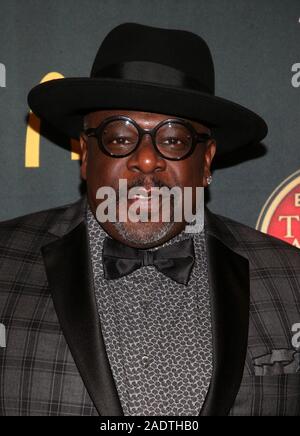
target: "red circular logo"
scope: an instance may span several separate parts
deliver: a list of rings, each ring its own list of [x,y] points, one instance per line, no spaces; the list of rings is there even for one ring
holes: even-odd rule
[[[256,226],[258,230],[276,237],[297,247],[300,248],[300,170],[299,170],[292,174],[279,185],[270,196],[263,207],[258,219]]]

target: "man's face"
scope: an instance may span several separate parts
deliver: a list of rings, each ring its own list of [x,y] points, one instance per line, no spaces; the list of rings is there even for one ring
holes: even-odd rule
[[[176,161],[169,160],[159,155],[153,146],[150,135],[144,135],[138,148],[128,156],[120,158],[112,157],[100,150],[96,137],[88,137],[82,133],[80,140],[82,155],[81,176],[87,183],[87,194],[90,207],[95,216],[98,204],[103,200],[96,199],[96,192],[101,187],[108,186],[114,188],[117,192],[119,185],[119,179],[125,179],[129,190],[132,186],[140,186],[148,190],[154,187],[192,187],[194,193],[196,187],[207,186],[206,178],[210,173],[210,167],[216,148],[215,140],[197,144],[193,154],[182,160]],[[164,222],[160,218],[157,222],[130,222],[108,222],[102,223],[102,227],[110,236],[130,246],[141,248],[147,248],[160,245],[182,231],[186,225],[185,221],[179,222]],[[155,113],[123,110],[101,110],[87,114],[85,118],[85,128],[95,128],[108,117],[122,115],[130,118],[137,122],[143,129],[152,129],[160,122],[169,118],[175,118],[174,116]],[[186,120],[190,122],[198,133],[211,133],[208,128],[197,122]],[[128,200],[128,208],[133,201]]]

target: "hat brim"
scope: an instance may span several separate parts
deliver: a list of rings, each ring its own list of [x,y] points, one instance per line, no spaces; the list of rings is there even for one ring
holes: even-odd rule
[[[144,82],[138,82],[127,80],[103,78],[63,78],[45,82],[34,87],[28,94],[28,103],[33,112],[39,117],[45,120],[67,136],[74,138],[78,138],[83,127],[83,115],[91,111],[114,109],[135,110],[158,113],[175,116],[197,121],[210,127],[217,142],[217,154],[230,152],[240,147],[261,141],[267,134],[268,129],[264,120],[252,111],[238,104],[220,97],[196,91],[187,90]]]

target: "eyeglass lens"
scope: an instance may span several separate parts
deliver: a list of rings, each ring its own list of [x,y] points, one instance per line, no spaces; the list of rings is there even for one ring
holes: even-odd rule
[[[114,120],[107,123],[102,131],[100,139],[105,149],[111,154],[118,156],[126,155],[133,151],[139,142],[139,132],[135,125],[128,120]],[[192,135],[188,128],[181,124],[176,122],[167,122],[166,124],[162,124],[156,131],[155,140],[156,145],[161,154],[166,157],[177,159],[187,154],[190,150],[192,146]]]

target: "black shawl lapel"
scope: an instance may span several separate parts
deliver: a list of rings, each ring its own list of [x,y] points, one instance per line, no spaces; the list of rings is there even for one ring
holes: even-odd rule
[[[76,364],[90,396],[100,415],[108,416],[123,415],[120,403],[110,368],[101,332],[99,318],[97,311],[93,288],[88,249],[88,242],[86,225],[83,220],[80,224],[62,237],[51,242],[42,248],[42,252],[46,268],[49,285],[51,290],[56,311],[64,334]]]
[[[83,199],[66,209],[60,219],[56,220],[49,233],[56,237],[53,241],[41,248],[55,307],[63,332],[80,373],[91,398],[101,416],[118,416],[123,414],[106,353],[96,306],[92,280],[91,267],[88,245],[87,229],[82,216],[87,199]],[[244,367],[248,335],[249,301],[249,273],[248,260],[235,251],[239,243],[227,228],[225,223],[206,209],[205,218],[212,315],[214,369],[209,391],[200,415],[227,415],[235,400],[240,384]]]
[[[201,411],[201,415],[212,416],[227,416],[232,407],[239,389],[243,373],[248,340],[249,304],[249,292],[250,287],[249,276],[249,264],[247,259],[236,252],[232,248],[234,238],[229,233],[224,223],[219,220],[215,215],[207,210],[206,215],[207,232],[206,236],[211,300],[213,344],[213,374],[209,390],[205,402]]]

